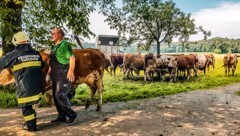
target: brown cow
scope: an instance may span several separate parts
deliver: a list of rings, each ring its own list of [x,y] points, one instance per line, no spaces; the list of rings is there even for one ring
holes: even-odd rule
[[[234,54],[229,54],[231,53],[227,54],[224,56],[223,63],[224,68],[225,66],[225,75],[229,75],[230,73],[230,68],[232,71],[232,75],[233,77],[237,66],[238,60],[237,56]]]
[[[176,58],[174,58],[170,61],[169,66],[173,67],[177,67],[178,71],[181,70],[179,71],[183,71],[187,70],[187,80],[189,80],[191,73],[191,69],[193,69],[196,76],[197,76],[197,71],[196,67],[197,57],[196,59],[195,55],[191,54],[189,55],[181,55]],[[175,74],[177,73],[173,74],[173,75],[177,75]],[[178,66],[175,66],[176,65]]]
[[[73,83],[75,87],[80,84],[85,83],[90,87],[91,91],[90,95],[86,102],[85,108],[88,108],[93,97],[97,90],[98,92],[98,99],[97,111],[101,110],[102,104],[103,81],[102,79],[104,74],[105,57],[103,53],[102,53],[97,49],[82,49],[80,50],[73,50],[74,55],[76,61],[74,75],[75,73],[75,79],[74,83]],[[43,76],[45,77],[48,70],[48,68],[49,56],[43,52],[40,52],[41,55],[45,64],[46,64],[44,69],[43,70]],[[7,76],[5,75],[1,75],[1,77]]]
[[[130,79],[129,78],[130,73],[132,77],[133,76],[131,72],[133,69],[135,72],[139,77],[139,72],[140,70],[144,70],[144,57],[143,55],[129,54],[125,54],[124,57],[123,64],[123,68],[124,78]]]
[[[111,76],[112,74],[113,73],[108,70],[109,67],[111,67],[111,60],[110,62],[109,58],[105,58],[105,64],[104,68]],[[111,69],[112,68],[110,68],[110,69]]]
[[[110,70],[111,76],[113,71],[115,77],[116,73],[116,69],[119,65],[120,68],[123,64],[123,55],[121,54],[112,54],[110,58],[111,58],[111,72]]]

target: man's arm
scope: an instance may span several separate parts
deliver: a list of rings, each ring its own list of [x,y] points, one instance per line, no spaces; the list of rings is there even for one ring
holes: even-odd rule
[[[10,66],[12,62],[15,58],[16,55],[15,55],[11,52],[2,57],[0,57],[0,71],[4,69],[5,68],[10,67]]]
[[[75,80],[74,72],[75,66],[75,58],[76,57],[72,56],[68,59],[70,60],[69,65],[69,69],[67,75],[67,79],[72,82]]]

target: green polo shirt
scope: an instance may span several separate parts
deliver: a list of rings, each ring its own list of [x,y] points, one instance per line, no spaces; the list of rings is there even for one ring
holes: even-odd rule
[[[56,57],[59,63],[64,64],[64,65],[69,64],[69,59],[72,55],[73,56],[72,48],[70,43],[64,40],[60,43],[61,44],[56,45],[55,44],[52,48],[52,50],[55,52],[57,48]],[[59,45],[59,49],[58,47]]]

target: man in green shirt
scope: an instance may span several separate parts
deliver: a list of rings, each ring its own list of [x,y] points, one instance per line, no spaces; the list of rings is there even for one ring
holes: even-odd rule
[[[54,42],[54,46],[52,49],[50,56],[50,68],[49,73],[51,76],[52,83],[53,89],[53,97],[56,108],[58,112],[58,117],[50,122],[64,122],[67,124],[72,124],[76,120],[77,116],[76,112],[72,110],[70,102],[68,97],[68,93],[72,87],[71,81],[72,83],[75,79],[74,75],[75,61],[75,57],[74,57],[70,43],[64,40],[64,33],[62,29],[58,28],[54,28],[53,30],[52,28],[52,41]],[[68,121],[67,119],[68,116]]]

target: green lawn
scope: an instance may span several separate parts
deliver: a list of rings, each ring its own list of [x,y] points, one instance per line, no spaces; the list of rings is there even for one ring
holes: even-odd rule
[[[206,75],[200,74],[200,77],[190,77],[190,81],[179,82],[173,83],[169,82],[157,81],[145,83],[143,80],[143,72],[141,72],[141,77],[137,77],[132,80],[122,80],[123,76],[118,68],[117,72],[117,76],[110,76],[106,71],[103,79],[104,81],[103,103],[111,102],[124,101],[135,100],[137,99],[148,98],[167,95],[199,89],[205,89],[217,86],[220,86],[238,82],[240,82],[240,66],[238,65],[235,76],[225,76],[223,65],[223,55],[219,55],[215,55],[216,61],[216,66],[214,70],[211,69]],[[75,98],[71,101],[73,105],[83,105],[90,92],[89,87],[84,84],[77,87]],[[5,108],[17,106],[16,105],[15,93],[11,93],[12,91],[5,93],[0,93],[0,107]],[[97,93],[96,93],[94,102],[97,98]],[[2,90],[7,90],[5,89],[2,88]],[[45,105],[44,103],[43,101],[43,105]]]
[[[104,103],[108,102],[125,101],[146,98],[161,96],[167,95],[194,90],[199,89],[205,89],[217,86],[220,86],[238,82],[240,82],[240,69],[239,71],[240,66],[238,65],[235,76],[225,76],[223,64],[223,55],[215,55],[216,61],[216,65],[214,70],[211,69],[205,76],[202,71],[199,77],[191,77],[189,81],[183,81],[174,83],[161,81],[157,81],[145,83],[143,80],[143,71],[142,73],[142,77],[137,77],[132,80],[122,80],[123,76],[118,69],[116,77],[112,76],[105,72],[104,79],[104,86],[103,101]],[[82,85],[77,88],[77,94],[73,100],[74,104],[80,105],[84,103],[90,92],[89,88],[85,85]]]

